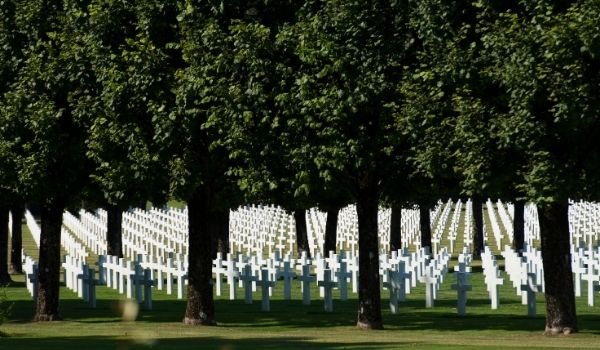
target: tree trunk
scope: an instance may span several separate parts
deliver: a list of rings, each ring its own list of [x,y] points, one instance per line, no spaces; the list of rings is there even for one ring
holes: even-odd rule
[[[295,220],[296,229],[297,247],[298,255],[300,255],[302,251],[306,252],[308,257],[311,257],[308,241],[307,231],[306,216],[306,210],[296,210],[293,215]]]
[[[483,219],[483,210],[482,201],[480,197],[474,197],[473,200],[473,211],[474,221],[473,254],[476,257],[480,257],[484,249]]]
[[[389,249],[390,253],[398,250],[402,248],[401,229],[401,208],[396,206],[392,206],[391,211],[390,223],[389,244]]]
[[[363,329],[383,329],[381,310],[380,281],[379,270],[378,229],[378,214],[379,194],[375,184],[360,189],[357,200],[358,231],[359,237],[359,305],[357,327]]]
[[[188,295],[184,323],[194,325],[208,325],[212,326],[216,325],[213,295],[211,246],[212,246],[211,228],[214,217],[210,211],[211,205],[210,189],[206,186],[202,186],[195,191],[188,201],[189,249],[188,260],[189,264],[188,273]]]
[[[0,206],[0,286],[7,284],[12,282],[8,269],[8,230],[9,212],[9,208],[5,206]]]
[[[420,219],[421,241],[421,248],[427,247],[431,250],[432,243],[431,242],[431,229],[430,210],[429,206],[424,205],[420,205],[419,208]]]
[[[553,334],[577,332],[577,321],[571,263],[569,227],[568,220],[568,202],[564,201],[551,204],[542,208],[539,215],[542,253],[545,287],[546,313],[546,325],[545,330],[546,334]]]
[[[36,313],[34,317],[34,321],[52,321],[61,319],[58,309],[59,305],[60,269],[61,265],[60,252],[62,217],[65,205],[57,201],[49,201],[40,206],[41,222],[40,247],[39,253],[38,296]]]
[[[325,255],[329,254],[329,251],[337,252],[337,234],[338,216],[340,208],[336,207],[334,208],[329,208],[327,211],[327,215],[325,233],[325,239],[323,251]]]
[[[217,253],[221,253],[224,258],[229,251],[229,209],[224,210],[219,210],[213,213],[214,220],[211,220],[211,228],[210,226],[211,234],[211,255],[212,259],[216,259]]]
[[[122,240],[122,210],[118,206],[110,205],[107,208],[107,251],[108,255],[112,255],[121,258],[123,257]]]
[[[14,273],[23,274],[22,265],[22,259],[21,255],[22,247],[22,220],[24,213],[24,207],[21,205],[15,205],[11,207],[12,222],[11,247],[11,256],[10,271]]]
[[[521,256],[521,252],[524,248],[524,212],[525,202],[516,200],[514,204],[513,234],[513,241],[512,248]]]

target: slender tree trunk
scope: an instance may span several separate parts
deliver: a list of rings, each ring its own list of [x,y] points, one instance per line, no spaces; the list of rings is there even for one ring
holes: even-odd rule
[[[480,257],[484,249],[483,219],[483,210],[482,201],[480,197],[474,197],[473,202],[474,230],[473,245],[474,243],[473,255],[476,257]]]
[[[212,244],[211,251],[211,257],[215,260],[217,253],[221,253],[224,258],[229,251],[229,209],[225,209],[223,210],[219,210],[213,214],[215,220],[211,220],[211,240]]]
[[[338,216],[340,208],[336,207],[334,208],[329,208],[327,211],[327,216],[325,232],[325,239],[323,253],[327,254],[331,251],[337,252],[337,234]]]
[[[401,227],[401,208],[396,206],[392,206],[391,211],[390,224],[389,243],[389,247],[390,253],[398,250],[402,248]]]
[[[358,228],[359,238],[359,303],[357,327],[361,329],[383,329],[381,310],[380,279],[379,272],[378,229],[378,214],[379,194],[376,185],[371,184],[360,189],[358,194],[357,203]]]
[[[297,210],[293,213],[295,221],[296,227],[297,249],[299,255],[304,250],[310,258],[310,250],[308,242],[307,230],[306,215],[306,210]]]
[[[430,210],[429,206],[424,205],[420,205],[419,208],[420,219],[421,241],[421,248],[427,247],[431,250],[432,243],[431,242],[431,229]]]
[[[215,219],[210,211],[211,205],[211,200],[210,189],[206,186],[202,186],[195,191],[188,201],[189,249],[188,262],[189,260],[188,277],[188,296],[185,317],[183,321],[185,324],[198,325],[216,325],[212,283],[211,232],[211,221]]]
[[[546,325],[545,330],[546,334],[557,334],[562,333],[567,334],[578,331],[573,281],[572,275],[568,218],[568,201],[561,201],[541,208],[539,216],[545,287],[546,313]]]
[[[516,200],[514,204],[513,234],[513,242],[512,246],[514,250],[520,254],[524,247],[524,212],[525,202]]]
[[[122,240],[122,210],[118,206],[110,205],[107,208],[107,250],[108,254],[121,258],[123,257]]]
[[[230,210],[226,209],[219,213],[219,234],[217,242],[217,251],[221,253],[225,256],[229,251],[229,234]]]
[[[0,286],[12,282],[8,269],[8,232],[9,210],[8,206],[0,206]]]
[[[61,202],[55,201],[49,201],[40,206],[41,222],[40,247],[39,254],[38,295],[36,313],[34,317],[34,321],[47,321],[60,320],[59,305],[60,269],[61,264],[60,255],[60,249],[62,218],[64,206]]]
[[[23,274],[22,265],[22,259],[21,255],[22,245],[22,220],[24,213],[24,209],[23,205],[15,205],[11,207],[12,222],[11,247],[11,254],[10,271],[14,273]]]

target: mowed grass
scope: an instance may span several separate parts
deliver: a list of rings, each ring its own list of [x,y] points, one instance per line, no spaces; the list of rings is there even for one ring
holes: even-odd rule
[[[90,308],[71,291],[61,287],[61,312],[64,320],[50,323],[30,323],[35,308],[22,282],[16,282],[7,289],[8,298],[13,304],[13,312],[8,322],[0,327],[5,336],[0,341],[0,349],[150,349],[350,349],[398,349],[406,347],[421,349],[436,348],[472,349],[487,348],[598,348],[600,344],[600,319],[598,309],[585,306],[584,298],[578,298],[578,307],[580,332],[569,336],[547,337],[542,334],[544,326],[544,306],[542,297],[538,297],[538,315],[532,319],[526,316],[526,308],[508,285],[503,286],[501,304],[499,310],[491,310],[480,272],[473,275],[473,290],[469,295],[467,316],[461,317],[456,314],[456,293],[450,289],[451,275],[442,286],[433,309],[424,308],[424,291],[421,285],[412,291],[401,305],[399,314],[390,314],[387,308],[387,291],[382,291],[384,331],[360,331],[355,328],[357,305],[356,297],[344,302],[335,299],[333,313],[324,313],[322,301],[316,297],[311,306],[303,306],[297,291],[290,302],[282,299],[280,282],[276,289],[271,304],[271,312],[260,312],[260,292],[255,293],[254,304],[248,305],[241,300],[229,301],[224,296],[216,298],[217,327],[188,326],[182,323],[186,302],[160,291],[154,292],[154,310],[140,310],[135,322],[122,321],[120,305],[124,297],[105,287],[98,287],[98,305],[96,309]],[[318,291],[313,287],[312,295],[318,297]]]
[[[468,294],[467,315],[462,317],[456,314],[456,292],[450,288],[454,277],[449,273],[440,289],[434,308],[426,309],[423,285],[419,283],[401,304],[399,314],[390,314],[388,306],[388,292],[382,289],[383,331],[361,331],[356,328],[357,296],[351,293],[349,301],[339,301],[339,291],[334,291],[334,312],[325,314],[316,286],[312,286],[313,303],[309,306],[302,305],[299,284],[294,282],[292,301],[282,299],[282,281],[277,284],[272,299],[270,312],[260,312],[260,290],[254,293],[254,304],[246,305],[243,300],[228,301],[228,285],[223,283],[223,296],[215,296],[217,327],[189,326],[182,323],[187,302],[163,291],[154,290],[154,306],[152,310],[140,310],[135,321],[124,321],[122,307],[125,297],[102,285],[97,288],[98,308],[92,309],[72,292],[62,286],[60,310],[64,320],[50,323],[30,323],[35,307],[24,285],[23,276],[13,276],[15,282],[6,289],[9,302],[13,304],[13,311],[8,321],[1,326],[0,349],[86,349],[282,349],[400,349],[404,348],[427,349],[466,349],[585,348],[600,349],[600,307],[587,307],[585,292],[577,301],[580,332],[569,336],[548,337],[543,335],[545,321],[543,295],[537,297],[537,317],[530,318],[505,273],[499,309],[491,310],[479,263],[474,261],[472,278],[473,290]],[[24,243],[31,249],[31,239],[25,230]],[[243,298],[243,291],[238,289],[238,298]]]

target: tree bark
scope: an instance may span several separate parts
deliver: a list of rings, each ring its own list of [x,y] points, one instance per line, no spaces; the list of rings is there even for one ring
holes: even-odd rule
[[[338,216],[340,208],[336,207],[334,208],[329,208],[327,211],[327,215],[325,233],[325,238],[323,252],[326,256],[331,251],[337,252],[337,234]]]
[[[58,201],[49,201],[40,206],[41,222],[40,247],[39,254],[38,294],[36,312],[34,317],[34,321],[47,321],[60,320],[59,305],[60,269],[61,265],[60,256],[60,249],[62,218],[65,205]]]
[[[430,251],[432,251],[431,248],[432,244],[431,241],[431,229],[430,210],[429,206],[424,205],[420,205],[419,208],[420,219],[421,241],[421,248],[429,247]]]
[[[474,197],[473,200],[473,211],[474,221],[473,254],[476,257],[480,257],[484,249],[483,219],[483,210],[482,201],[480,197]]]
[[[361,329],[383,329],[381,310],[380,279],[379,272],[378,229],[378,214],[379,194],[375,184],[360,189],[358,195],[357,206],[359,244],[359,305],[357,327]]]
[[[525,202],[516,200],[514,204],[513,232],[513,240],[512,247],[520,256],[522,251],[524,248],[524,212]]]
[[[7,284],[12,282],[8,269],[8,230],[9,212],[9,208],[5,206],[0,206],[0,286]]]
[[[389,244],[389,249],[390,253],[398,250],[402,248],[401,227],[401,208],[396,206],[392,206],[391,211],[390,223]]]
[[[306,221],[305,210],[296,210],[293,215],[295,220],[296,229],[297,249],[298,255],[300,255],[302,251],[306,252],[308,257],[311,256],[308,242],[307,229],[307,225]]]
[[[123,257],[122,240],[122,210],[118,206],[110,205],[107,208],[107,251],[108,255],[112,255],[121,258]]]
[[[539,216],[545,287],[546,313],[546,321],[545,334],[557,334],[562,333],[567,334],[578,331],[572,274],[570,248],[570,241],[568,219],[568,202],[564,200],[541,208]]]
[[[206,186],[202,186],[196,190],[188,200],[189,249],[188,260],[189,264],[188,273],[188,295],[184,323],[192,325],[208,325],[212,326],[217,325],[214,318],[215,314],[213,295],[211,245],[212,240],[211,229],[212,221],[216,220],[210,211],[211,205],[211,198],[210,189]]]
[[[10,271],[14,273],[23,274],[22,265],[22,259],[21,255],[22,247],[22,220],[24,213],[24,209],[23,205],[15,205],[11,207],[12,222],[11,247],[11,254]]]

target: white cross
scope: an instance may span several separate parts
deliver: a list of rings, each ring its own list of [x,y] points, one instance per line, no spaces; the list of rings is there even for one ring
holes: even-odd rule
[[[301,281],[302,285],[303,301],[303,305],[310,305],[310,283],[314,282],[316,278],[315,277],[310,275],[310,265],[307,264],[302,266],[302,275],[298,277],[298,280]]]
[[[323,280],[318,282],[318,286],[324,288],[324,310],[327,312],[333,312],[332,295],[332,289],[337,286],[336,282],[332,281],[331,276],[331,269],[325,269],[323,275]]]
[[[533,317],[536,315],[536,292],[539,292],[541,290],[541,286],[536,283],[536,275],[533,273],[528,273],[527,278],[527,283],[522,285],[521,286],[521,290],[526,292],[527,296],[528,316]]]
[[[261,271],[261,279],[256,283],[261,287],[262,295],[262,302],[261,311],[270,311],[270,298],[269,300],[270,292],[270,288],[275,287],[275,282],[269,279],[269,273],[268,269],[264,268]]]
[[[284,290],[283,292],[285,301],[286,300],[290,300],[291,298],[291,282],[296,275],[294,271],[291,268],[290,263],[289,261],[285,261],[284,263],[283,261],[283,270],[281,271],[277,271],[277,278],[283,278],[284,286]]]
[[[451,288],[457,291],[457,310],[459,315],[465,315],[466,311],[467,295],[467,291],[472,291],[472,286],[468,284],[469,273],[465,271],[461,272],[456,272],[454,274],[456,277],[456,284],[452,284]],[[461,263],[463,271],[465,270],[463,262]],[[462,269],[459,266],[459,271]]]

